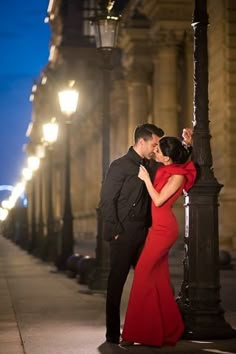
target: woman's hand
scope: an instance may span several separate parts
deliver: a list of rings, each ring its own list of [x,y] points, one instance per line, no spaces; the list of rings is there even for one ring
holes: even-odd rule
[[[192,145],[192,138],[193,132],[191,128],[185,128],[184,127],[182,135],[183,141],[183,142],[187,147]]]
[[[149,173],[148,172],[144,166],[142,165],[140,165],[139,170],[138,177],[145,182],[146,181],[150,179]]]

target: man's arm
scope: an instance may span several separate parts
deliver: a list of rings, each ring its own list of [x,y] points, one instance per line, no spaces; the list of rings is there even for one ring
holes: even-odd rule
[[[118,161],[114,161],[110,166],[106,177],[101,190],[101,196],[99,206],[101,213],[103,221],[103,231],[105,239],[110,240],[124,230],[118,218],[117,211],[117,203],[124,180],[125,177],[123,173],[120,165]]]

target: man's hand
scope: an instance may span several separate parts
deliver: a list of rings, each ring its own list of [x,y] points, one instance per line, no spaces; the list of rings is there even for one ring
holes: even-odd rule
[[[191,146],[192,144],[192,135],[193,133],[191,128],[184,128],[183,131],[182,135],[184,144],[187,146]]]

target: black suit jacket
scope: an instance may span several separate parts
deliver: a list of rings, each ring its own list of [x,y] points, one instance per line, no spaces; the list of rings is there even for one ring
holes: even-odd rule
[[[101,197],[99,205],[102,217],[103,229],[103,237],[108,241],[118,234],[124,231],[126,221],[138,221],[149,226],[150,222],[150,218],[148,204],[150,201],[145,185],[142,180],[138,178],[139,166],[143,161],[139,155],[131,147],[127,153],[127,154],[113,161],[111,164],[101,190]],[[152,170],[156,169],[160,164],[156,163],[152,166]],[[145,208],[140,209],[140,203],[144,201]],[[150,175],[154,175],[153,171]]]

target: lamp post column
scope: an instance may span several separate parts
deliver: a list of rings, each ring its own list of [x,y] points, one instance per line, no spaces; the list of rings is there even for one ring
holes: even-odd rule
[[[74,243],[73,230],[73,219],[71,203],[70,182],[71,175],[70,170],[70,136],[71,122],[69,117],[66,122],[66,127],[65,150],[65,169],[64,200],[63,224],[62,229],[62,239],[61,260],[63,268],[65,263],[69,256],[73,254]]]
[[[38,243],[39,248],[38,250],[40,257],[43,257],[43,251],[44,233],[44,229],[43,210],[43,172],[44,165],[42,159],[41,160],[41,167],[39,171],[39,205],[38,224]]]
[[[70,156],[71,154],[70,150],[71,136],[71,122],[73,115],[76,111],[78,103],[79,93],[75,88],[75,80],[68,81],[68,87],[58,93],[59,102],[61,111],[65,120],[66,131],[65,138],[65,158],[64,199],[64,205],[63,220],[62,233],[61,248],[59,256],[57,260],[57,268],[61,270],[65,269],[67,260],[73,253],[74,244],[73,225],[73,219],[71,201],[71,180],[70,182],[71,176]]]
[[[233,336],[233,331],[229,324],[224,320],[223,310],[220,305],[219,262],[218,217],[218,195],[222,186],[217,181],[214,175],[212,167],[212,157],[210,145],[210,138],[208,112],[208,67],[207,34],[208,20],[206,0],[195,0],[195,6],[192,26],[194,30],[194,131],[193,158],[198,170],[198,180],[185,199],[185,239],[184,279],[180,295],[179,302],[184,317],[185,325],[185,337],[191,339],[213,339],[228,338]]]
[[[53,149],[51,145],[48,145],[47,151],[48,159],[48,168],[47,189],[48,200],[47,219],[47,256],[46,256],[48,260],[53,261],[55,258],[56,251],[55,248],[55,242],[54,237],[55,239],[54,228],[54,221],[53,200],[53,192],[52,175],[53,171],[52,160]]]
[[[112,50],[101,50],[102,58],[103,91],[103,104],[102,129],[102,181],[104,181],[107,172],[109,167],[110,161],[110,91],[111,81],[112,59]],[[94,274],[89,284],[89,288],[92,290],[102,291],[106,290],[109,271],[109,252],[108,243],[103,239],[102,234],[102,224],[101,213],[99,208],[97,208],[97,232],[96,255],[96,266]]]
[[[45,142],[47,146],[47,182],[46,186],[47,200],[47,235],[43,249],[43,258],[51,261],[55,261],[56,255],[56,246],[54,222],[53,201],[53,185],[52,181],[53,175],[53,155],[52,157],[53,151],[53,144],[57,140],[58,132],[58,125],[54,116],[49,123],[45,123],[42,128],[43,128],[43,137]]]
[[[36,190],[35,182],[36,180],[34,175],[31,181],[31,236],[29,248],[29,252],[32,253],[33,253],[36,247],[37,241],[36,221],[35,206],[36,206],[35,199],[35,188]]]

